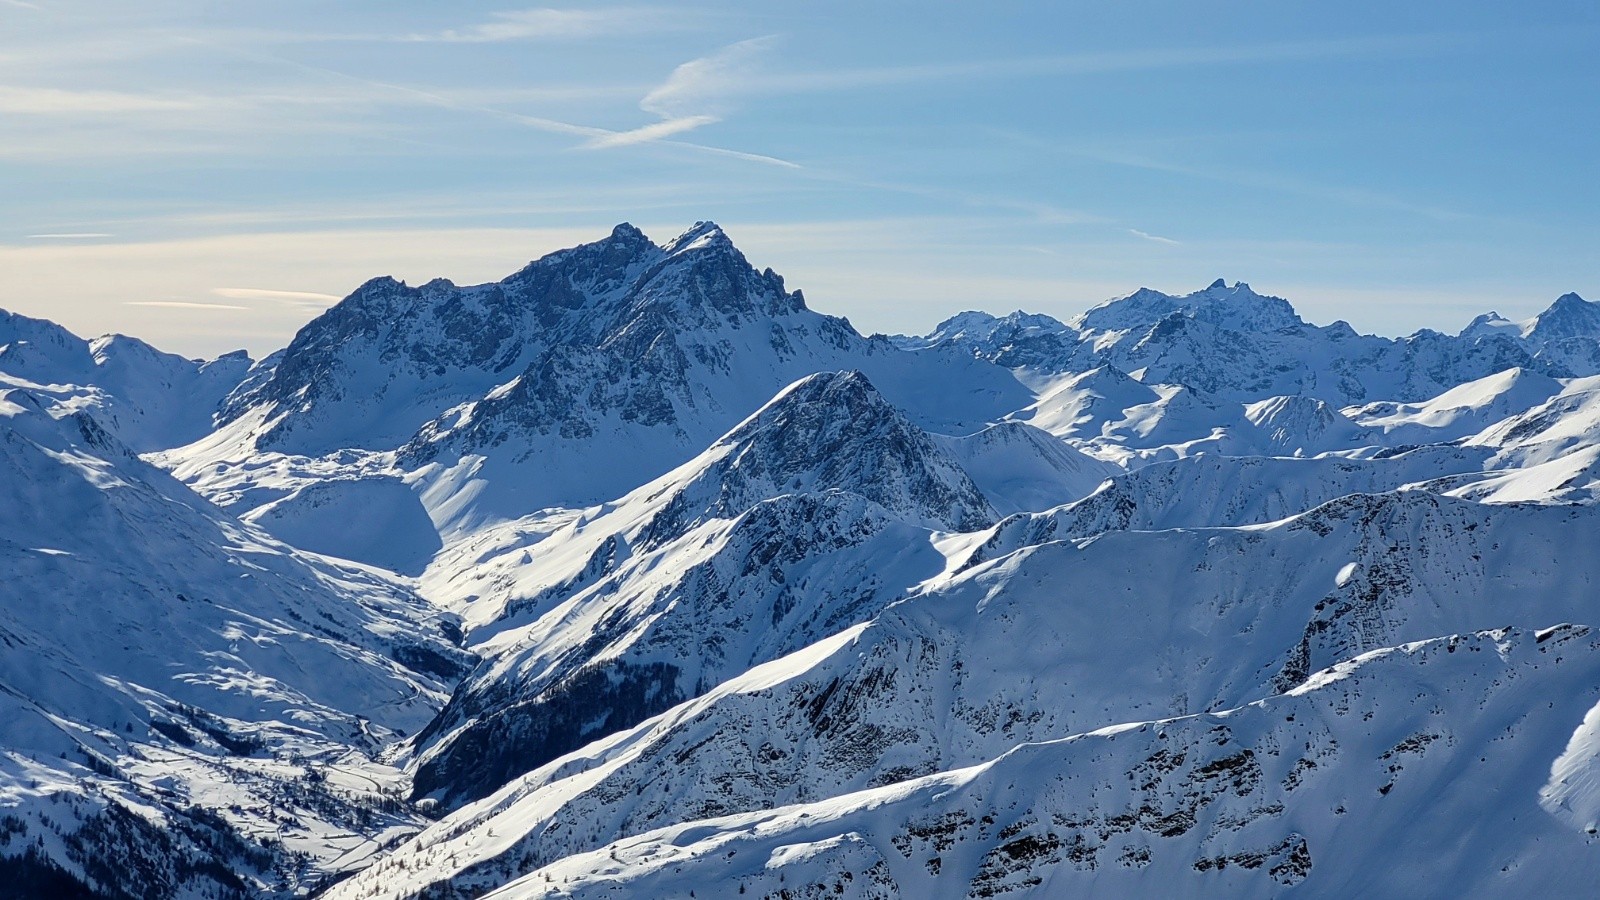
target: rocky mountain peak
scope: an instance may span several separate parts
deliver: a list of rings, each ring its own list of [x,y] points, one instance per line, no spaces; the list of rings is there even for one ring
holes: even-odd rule
[[[717,223],[710,221],[699,221],[684,232],[666,244],[662,249],[669,256],[694,250],[711,248],[727,250],[735,249],[731,240]]]
[[[658,249],[659,259],[641,275],[628,294],[626,305],[612,331],[689,330],[720,327],[722,322],[788,315],[806,309],[800,292],[787,292],[782,278],[770,269],[758,273],[723,230],[713,222],[700,222]]]
[[[1600,303],[1588,302],[1576,293],[1569,292],[1558,298],[1554,303],[1525,326],[1524,336],[1537,345],[1568,338],[1600,338]]]
[[[866,497],[911,521],[940,529],[968,530],[986,525],[996,517],[989,503],[956,461],[887,401],[860,371],[819,373],[799,380],[718,441],[699,460],[688,463],[672,508],[649,529],[660,536],[679,533],[693,521],[736,514],[764,499],[790,493],[842,490]]]
[[[609,237],[612,242],[623,244],[635,244],[650,243],[649,239],[639,228],[628,222],[622,222],[614,227]]]
[[[1496,311],[1491,311],[1476,317],[1460,332],[1460,336],[1469,338],[1504,333],[1519,337],[1522,327],[1517,323],[1506,318]]]
[[[1206,289],[1181,299],[1195,317],[1231,330],[1242,331],[1269,331],[1306,325],[1287,301],[1277,297],[1262,295],[1254,291],[1247,282],[1237,281],[1229,288],[1223,280],[1219,279]]]
[[[1220,278],[1203,289],[1180,297],[1143,287],[1129,295],[1102,303],[1079,316],[1073,324],[1084,330],[1098,332],[1145,330],[1176,313],[1233,331],[1248,332],[1268,332],[1305,325],[1288,302],[1280,298],[1258,294],[1247,283],[1239,281],[1230,286]]]

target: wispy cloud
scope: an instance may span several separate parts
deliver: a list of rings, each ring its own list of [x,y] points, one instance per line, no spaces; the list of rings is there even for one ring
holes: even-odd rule
[[[740,86],[757,74],[759,60],[776,41],[776,36],[764,36],[731,44],[710,55],[692,60],[677,66],[664,82],[650,91],[640,102],[641,109],[668,119],[692,115],[719,115],[725,113],[730,100],[740,92]]]
[[[593,150],[655,145],[790,169],[801,166],[776,156],[682,140],[681,136],[719,121],[731,110],[741,82],[757,73],[759,57],[774,39],[769,37],[742,41],[677,66],[662,83],[644,90],[639,107],[660,119],[632,129],[603,128],[549,116],[515,112],[499,105],[508,102],[613,98],[630,90],[624,85],[533,87],[513,91],[434,89],[360,76],[270,52],[248,40],[188,33],[165,36],[177,46],[196,47],[250,61],[278,66],[322,79],[325,84],[266,90],[174,93],[0,85],[0,112],[72,124],[133,121],[146,127],[142,133],[119,135],[115,152],[181,153],[212,149],[189,136],[212,135],[224,142],[249,134],[253,146],[261,132],[374,133],[384,128],[380,110],[387,106],[422,105],[490,117],[553,134],[579,139],[577,147]],[[441,33],[432,39],[465,42],[598,33],[607,26],[640,31],[657,14],[648,9],[620,8],[604,10],[529,10],[505,14],[482,27]],[[0,158],[54,158],[63,153],[90,157],[109,145],[72,134],[34,133],[29,141],[0,144]]]
[[[630,130],[595,134],[582,144],[587,149],[602,149],[646,143],[660,143],[728,157],[794,169],[802,168],[799,164],[772,156],[667,139],[721,121],[733,107],[732,100],[739,92],[739,85],[757,70],[760,58],[775,41],[775,35],[741,41],[724,47],[712,54],[694,59],[677,66],[664,82],[647,92],[638,105],[642,110],[660,117],[661,121]]]
[[[242,300],[265,300],[302,308],[323,308],[339,301],[339,296],[327,293],[250,288],[233,288],[223,287],[210,290],[213,295],[227,299]]]
[[[606,133],[592,138],[585,142],[584,146],[591,149],[600,149],[656,141],[719,121],[718,117],[709,115],[697,115],[670,119],[627,131]]]
[[[459,43],[488,43],[512,41],[574,39],[616,36],[656,30],[670,26],[674,20],[664,10],[632,7],[617,7],[606,9],[570,9],[536,8],[495,13],[485,22],[461,28],[448,29],[437,33],[408,35],[402,40]]]
[[[801,71],[770,71],[744,67],[732,73],[738,77],[719,77],[716,65],[690,63],[680,83],[661,86],[669,100],[683,88],[714,86],[720,101],[749,95],[843,91],[964,79],[996,79],[1061,75],[1090,75],[1170,69],[1303,62],[1337,59],[1426,55],[1464,48],[1481,41],[1481,36],[1458,34],[1403,34],[1355,38],[1190,47],[1132,49],[1100,52]],[[770,37],[741,43],[756,44],[758,51]]]
[[[1180,246],[1181,242],[1173,239],[1156,235],[1137,229],[1129,228],[1127,233],[1145,240],[1161,244],[1175,246]]]
[[[118,114],[180,111],[194,109],[197,104],[195,99],[139,93],[97,90],[78,90],[0,85],[0,113],[32,115]]]
[[[449,93],[367,78],[325,67],[291,60],[274,54],[220,47],[245,58],[272,63],[376,90],[390,95],[460,112],[475,113],[526,126],[547,133],[584,138],[583,147],[592,148],[628,146],[647,143],[665,145],[787,168],[801,168],[796,163],[770,156],[666,138],[718,120],[716,116],[708,114],[678,116],[635,129],[620,131],[575,123],[549,117],[524,114],[455,96]],[[736,55],[750,51],[741,48],[764,39],[738,43],[710,57],[680,65],[673,75],[687,67],[700,69],[699,65],[730,51]],[[670,76],[668,81],[648,94],[646,100],[674,82]],[[722,69],[721,63],[710,63],[712,69]],[[687,97],[688,91],[676,91],[679,95]]]
[[[109,233],[89,232],[82,232],[78,233],[46,233],[25,235],[25,238],[31,240],[90,240],[111,238],[115,236]]]
[[[124,301],[124,305],[139,307],[203,310],[216,311],[249,311],[249,307],[234,305],[185,301]]]
[[[660,117],[663,121],[628,131],[592,136],[583,146],[596,149],[651,142],[721,121],[734,109],[740,99],[765,94],[840,91],[961,79],[993,79],[1092,74],[1208,66],[1282,63],[1344,58],[1425,54],[1466,45],[1470,36],[1424,34],[1184,48],[1168,48],[819,71],[771,71],[761,63],[779,37],[770,35],[733,43],[712,54],[679,65],[663,83],[647,92],[639,107]],[[798,167],[782,159],[687,145],[766,162]]]
[[[720,121],[727,110],[727,100],[733,84],[743,75],[748,75],[754,60],[770,42],[772,38],[757,38],[732,44],[710,55],[694,59],[677,66],[664,82],[650,90],[639,103],[640,109],[660,117],[661,121],[630,130],[594,135],[582,145],[590,149],[602,149],[658,141]],[[756,157],[735,153],[734,155],[766,161],[785,162],[769,157]]]
[[[657,142],[668,145],[689,148],[695,151],[795,170],[806,168],[798,163],[788,160],[772,156],[741,151],[695,143],[668,140]]]

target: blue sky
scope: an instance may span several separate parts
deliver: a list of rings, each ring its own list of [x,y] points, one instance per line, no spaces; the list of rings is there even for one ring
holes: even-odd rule
[[[959,308],[1031,309],[1064,316],[1143,285],[1182,293],[1224,276],[1288,298],[1313,322],[1344,318],[1365,331],[1455,330],[1484,309],[1526,317],[1569,289],[1600,299],[1600,65],[1600,9],[1591,2],[1505,3],[718,3],[540,7],[511,3],[225,2],[0,0],[0,307],[56,319],[85,334],[122,330],[189,354],[280,347],[301,323],[369,276],[495,280],[550,249],[596,238],[624,219],[663,241],[700,218],[721,222],[756,265],[776,268],[820,310],[848,316],[861,330],[923,331]]]

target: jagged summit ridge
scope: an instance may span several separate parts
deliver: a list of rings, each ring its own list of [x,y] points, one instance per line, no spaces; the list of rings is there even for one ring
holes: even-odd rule
[[[270,406],[280,423],[262,434],[257,444],[318,450],[399,442],[426,420],[426,410],[442,411],[452,398],[465,399],[515,374],[552,346],[599,341],[607,307],[615,305],[646,270],[660,261],[664,252],[630,226],[618,226],[607,239],[546,255],[501,282],[463,287],[441,278],[413,288],[388,276],[372,279],[303,328],[290,343],[271,377],[250,393],[234,398],[227,415],[231,421],[254,407]],[[333,433],[291,438],[307,418]],[[433,404],[410,401],[413,395],[437,395]]]
[[[797,382],[714,445],[711,452],[724,448],[728,454],[696,480],[716,487],[719,508],[736,509],[748,507],[754,497],[796,490],[849,490],[922,523],[953,530],[970,530],[994,520],[994,511],[961,467],[881,396],[865,375],[858,371],[815,374]]]
[[[1186,295],[1176,296],[1145,288],[1124,297],[1107,301],[1075,318],[1069,323],[1080,330],[1090,332],[1119,331],[1147,326],[1174,313],[1179,313],[1219,326],[1235,330],[1268,331],[1305,326],[1290,304],[1281,298],[1259,295],[1241,280],[1230,287],[1221,277],[1206,288]]]
[[[389,278],[373,281],[302,329],[269,374],[234,394],[217,435],[174,454],[181,476],[243,514],[276,496],[236,489],[240,462],[255,453],[279,453],[316,481],[329,458],[352,449],[414,485],[440,531],[454,533],[550,507],[582,505],[617,497],[692,457],[795,380],[820,371],[859,370],[918,426],[956,433],[974,432],[1026,402],[1027,391],[1008,371],[955,349],[910,353],[881,338],[864,338],[843,319],[816,313],[772,269],[756,270],[715,222],[702,222],[660,247],[630,225],[619,225],[603,240],[547,255],[501,282],[463,287],[441,280],[411,288]]]
[[[1256,293],[1247,283],[1218,280],[1204,289],[1183,295],[1171,295],[1147,288],[1109,300],[1063,323],[1034,320],[1026,327],[1005,327],[1000,319],[969,313],[948,321],[926,337],[897,339],[905,347],[956,347],[1027,374],[1031,381],[1071,376],[1108,363],[1150,384],[1182,384],[1232,402],[1254,402],[1276,396],[1307,394],[1337,406],[1376,400],[1419,402],[1461,383],[1519,366],[1554,377],[1600,374],[1600,318],[1594,305],[1568,294],[1543,315],[1547,338],[1534,336],[1535,319],[1517,326],[1496,316],[1481,317],[1456,337],[1424,329],[1409,337],[1393,339],[1359,334],[1343,321],[1317,327],[1303,320],[1285,299]]]
[[[1536,348],[1552,342],[1570,338],[1600,339],[1600,303],[1589,302],[1575,292],[1568,292],[1560,296],[1547,308],[1535,316],[1519,322],[1508,319],[1493,311],[1476,317],[1460,334],[1465,337],[1493,333],[1508,334],[1528,343]]]

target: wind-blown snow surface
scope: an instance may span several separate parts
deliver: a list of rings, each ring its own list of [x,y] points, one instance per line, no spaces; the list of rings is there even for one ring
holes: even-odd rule
[[[1384,339],[1303,321],[1286,301],[1221,281],[1186,296],[1141,290],[1072,319],[963,312],[924,337],[864,337],[748,262],[716,225],[701,223],[661,246],[625,224],[598,242],[549,255],[495,285],[370,281],[266,359],[179,360],[124,337],[84,341],[48,322],[0,316],[0,552],[13,577],[0,583],[0,877],[37,895],[428,897],[797,897],[1586,895],[1593,887],[1600,811],[1600,640],[1595,636],[1600,534],[1600,307],[1569,294],[1526,323],[1484,315],[1462,332]]]

